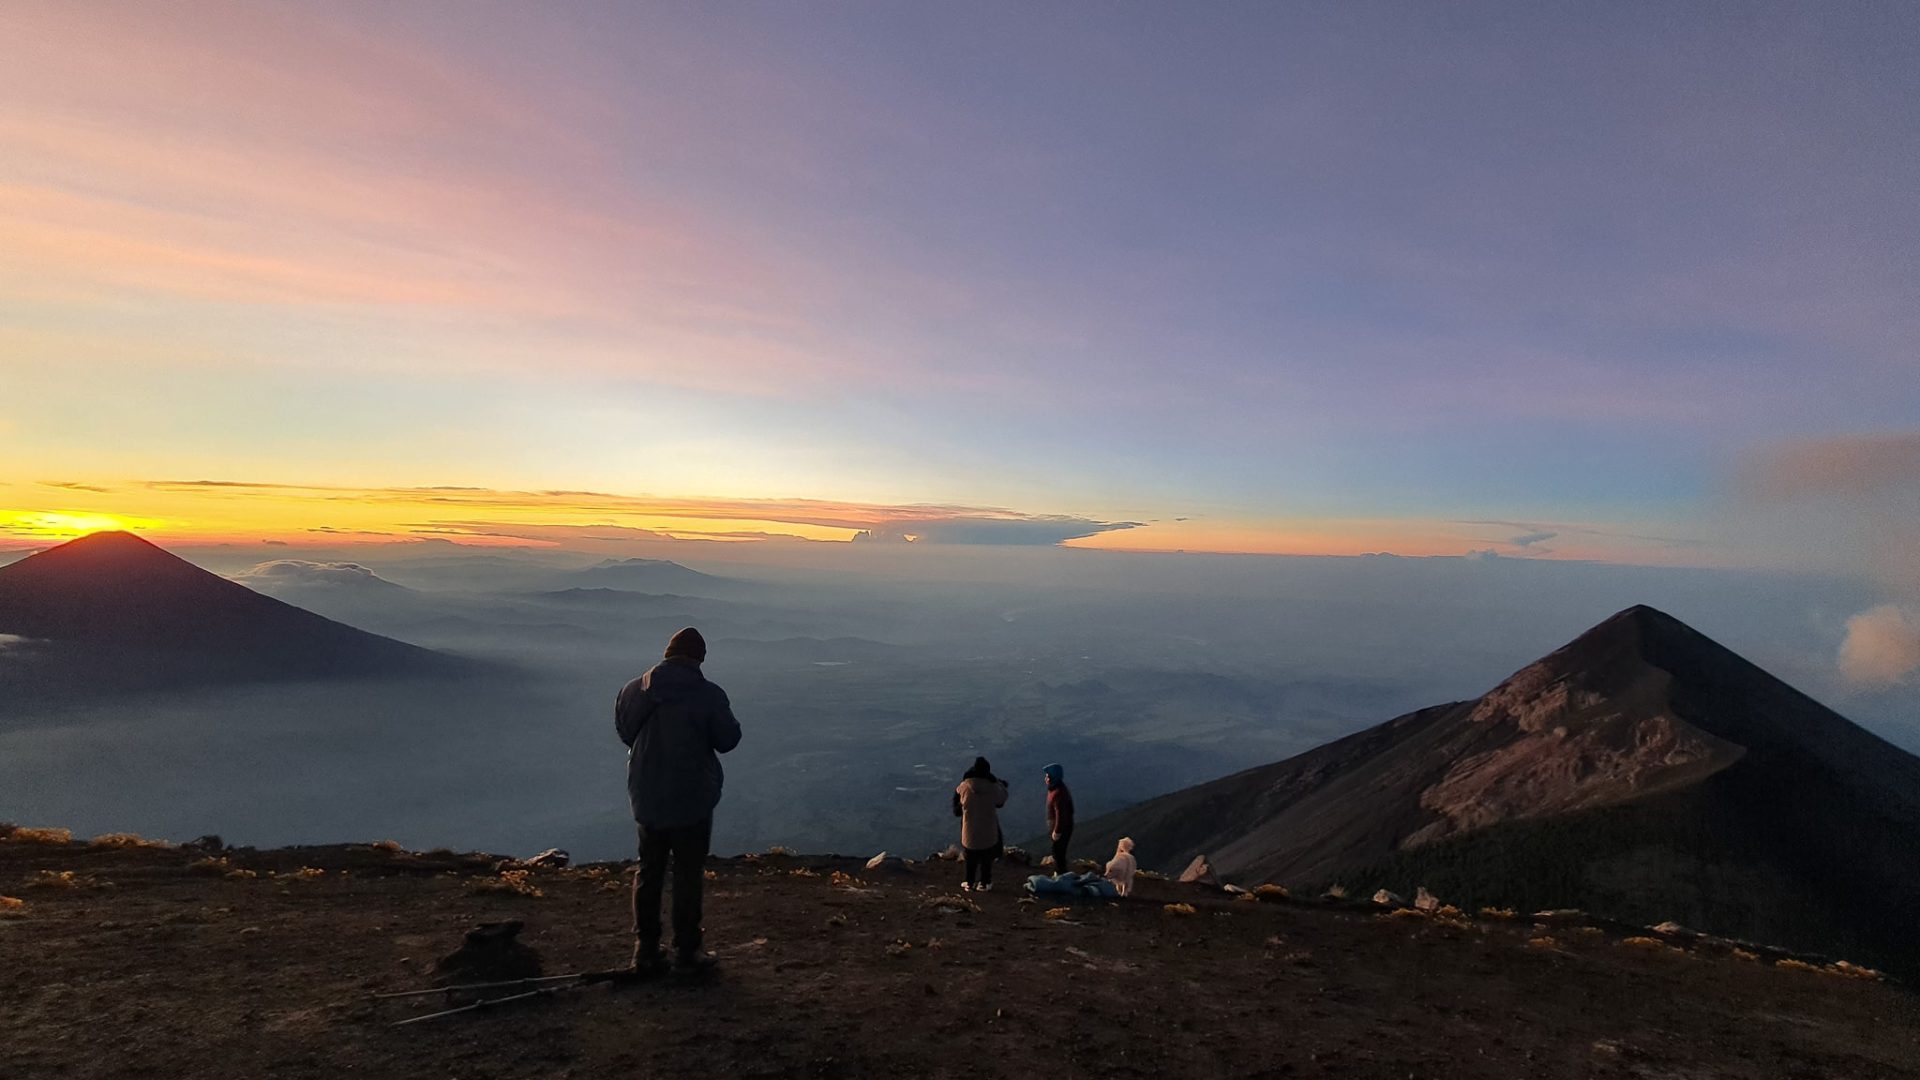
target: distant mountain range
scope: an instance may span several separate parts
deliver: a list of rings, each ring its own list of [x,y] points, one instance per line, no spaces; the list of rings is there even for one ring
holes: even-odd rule
[[[730,580],[699,572],[668,560],[631,558],[606,561],[565,575],[568,586],[584,589],[602,588],[654,594],[675,593],[706,595],[730,585]]]
[[[1910,889],[1920,877],[1920,759],[1874,736],[1665,613],[1637,606],[1620,613],[1474,700],[1422,709],[1283,761],[1167,795],[1083,824],[1075,848],[1104,857],[1120,835],[1132,835],[1146,865],[1175,872],[1203,853],[1229,880],[1320,888],[1337,882],[1370,893],[1378,886],[1408,895],[1422,884],[1452,902],[1540,908],[1582,907],[1629,919],[1678,921],[1696,928],[1833,952],[1920,973],[1920,938],[1911,916]]]
[[[0,683],[28,696],[60,696],[96,690],[280,680],[448,674],[470,669],[469,662],[351,627],[267,596],[203,570],[130,533],[95,533],[0,568],[0,632],[7,644],[0,654]]]

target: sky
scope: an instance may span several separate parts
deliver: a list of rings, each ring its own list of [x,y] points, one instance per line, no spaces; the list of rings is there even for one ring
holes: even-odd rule
[[[1874,578],[1908,632],[1920,523],[1920,9],[1908,4],[900,4],[72,3],[0,0],[9,61],[0,67],[0,546],[28,547],[115,524],[186,542],[312,536],[552,544],[583,528],[752,542],[771,537],[1264,553],[1466,555],[1854,572]]]

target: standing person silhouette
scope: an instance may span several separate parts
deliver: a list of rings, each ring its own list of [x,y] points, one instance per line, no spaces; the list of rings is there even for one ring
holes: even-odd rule
[[[953,814],[962,818],[961,841],[966,877],[961,890],[990,891],[992,886],[992,864],[1001,851],[1003,839],[997,813],[1007,800],[1008,784],[993,775],[987,759],[978,756],[954,791]]]
[[[702,893],[714,811],[722,795],[723,772],[717,755],[733,750],[741,740],[741,730],[724,691],[701,674],[707,645],[697,629],[688,627],[672,635],[662,661],[619,691],[615,712],[616,732],[629,749],[628,793],[639,836],[639,870],[633,885],[634,970],[652,975],[667,966],[661,951],[661,899],[669,868],[672,874],[674,949],[671,967],[676,974],[697,974],[715,966],[714,957],[702,951]]]
[[[1063,779],[1063,766],[1057,763],[1045,766],[1043,772],[1047,793],[1047,816],[1055,875],[1069,872],[1068,849],[1074,825],[1074,808],[1072,796]]]

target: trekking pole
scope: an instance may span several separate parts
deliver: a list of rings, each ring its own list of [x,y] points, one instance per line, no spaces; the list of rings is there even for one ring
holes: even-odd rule
[[[463,1013],[481,1010],[489,1007],[527,999],[582,985],[577,983],[543,987],[518,994],[481,1000],[467,1005],[431,1013],[394,1022],[391,1026],[398,1027]]]
[[[481,983],[463,984],[409,991],[378,993],[371,995],[376,1000],[395,999],[470,991],[476,991],[533,985],[577,979],[588,973],[572,973],[560,975]]]
[[[601,970],[546,977],[537,981],[548,984],[521,993],[483,999],[466,1005],[447,1009],[394,1022],[391,1026],[398,1027],[543,996],[605,982],[617,982],[634,976],[631,971],[624,969]],[[537,980],[521,980],[514,982],[478,985],[505,986],[528,985]],[[405,996],[418,996],[418,992],[411,995],[387,995],[392,997]]]

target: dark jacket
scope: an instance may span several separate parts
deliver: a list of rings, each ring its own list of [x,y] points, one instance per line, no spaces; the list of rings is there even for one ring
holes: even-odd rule
[[[629,748],[628,787],[632,812],[637,823],[658,828],[670,828],[693,824],[710,817],[722,794],[723,772],[717,755],[731,751],[740,741],[741,731],[724,690],[704,678],[697,663],[679,658],[663,661],[621,689],[616,701],[615,722],[618,735]]]

